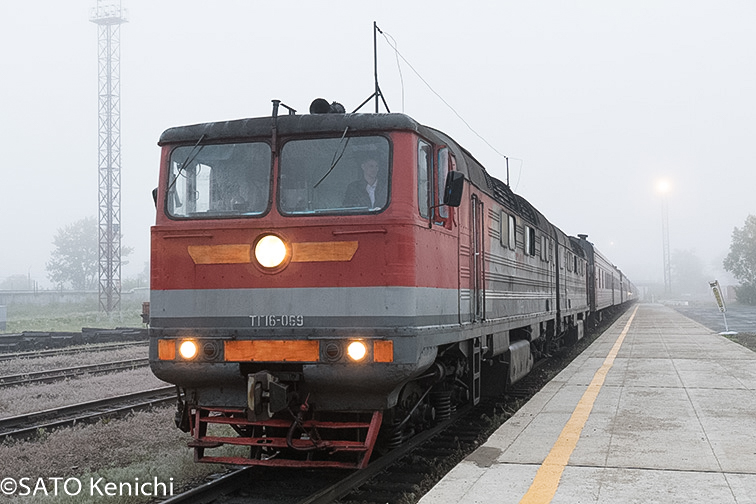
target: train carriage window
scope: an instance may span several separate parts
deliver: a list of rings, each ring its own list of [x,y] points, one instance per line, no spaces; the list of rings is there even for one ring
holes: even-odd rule
[[[531,246],[530,235],[530,229],[532,229],[528,226],[524,226],[524,237],[523,248],[525,255],[530,255]]]
[[[269,207],[271,152],[268,143],[244,143],[177,147],[171,152],[166,208],[171,217],[186,218],[217,218],[262,215]]]
[[[386,138],[377,136],[361,137],[344,136],[337,138],[324,138],[287,141],[282,147],[279,170],[279,186],[278,203],[280,211],[285,215],[361,214],[381,211],[387,206],[389,199],[389,143]]]
[[[550,238],[549,243],[549,261],[553,261],[555,257],[554,252],[554,240],[553,242]]]
[[[525,226],[525,234],[524,251],[526,255],[532,256],[536,255],[535,245],[536,239],[535,233],[535,229],[529,226]]]
[[[418,142],[417,166],[418,180],[418,202],[420,214],[423,218],[429,218],[430,214],[431,201],[431,191],[429,178],[432,155],[431,145],[420,139]]]
[[[509,246],[508,240],[509,236],[509,223],[508,214],[501,210],[499,217],[499,227],[500,243],[504,248]]]
[[[541,260],[547,263],[549,259],[548,254],[548,239],[545,235],[541,235]]]
[[[516,244],[516,221],[514,216],[510,215],[503,211],[500,213],[500,241],[503,246],[508,248],[514,251]]]

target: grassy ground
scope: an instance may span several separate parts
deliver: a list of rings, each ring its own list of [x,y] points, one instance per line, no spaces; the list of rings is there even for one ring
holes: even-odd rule
[[[726,335],[727,338],[751,350],[756,352],[756,334],[752,333],[739,333],[734,335]]]
[[[121,327],[143,327],[140,303],[123,304],[119,312],[109,314],[102,312],[96,304],[88,303],[67,303],[45,306],[23,305],[12,305],[7,307],[7,328],[0,333],[19,333],[25,331],[78,332],[84,327],[110,328]]]

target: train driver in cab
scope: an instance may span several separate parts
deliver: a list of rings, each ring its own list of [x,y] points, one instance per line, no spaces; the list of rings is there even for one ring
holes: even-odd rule
[[[377,157],[365,157],[361,163],[362,177],[348,185],[344,197],[344,207],[351,208],[351,207],[360,208],[379,209],[385,206],[387,199],[387,176],[385,172],[380,169],[380,165]]]

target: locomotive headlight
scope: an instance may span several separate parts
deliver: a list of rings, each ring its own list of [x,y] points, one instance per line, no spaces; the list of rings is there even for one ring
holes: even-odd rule
[[[287,257],[288,252],[286,245],[282,239],[274,235],[267,235],[258,240],[255,246],[254,253],[256,259],[261,266],[265,268],[275,268],[283,264]]]
[[[360,361],[364,359],[367,353],[367,347],[365,343],[361,341],[354,341],[348,344],[347,351],[347,355],[354,361]]]
[[[179,346],[179,353],[182,358],[186,360],[190,360],[196,357],[198,352],[198,346],[196,342],[189,340],[184,340]]]

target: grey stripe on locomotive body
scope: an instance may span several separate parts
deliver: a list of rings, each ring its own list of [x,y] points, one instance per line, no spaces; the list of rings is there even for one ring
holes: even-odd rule
[[[543,321],[554,317],[555,310],[545,310],[547,293],[541,292],[486,291],[488,319],[470,325],[470,315],[458,307],[471,297],[469,290],[402,287],[350,288],[215,289],[151,291],[151,328],[165,337],[200,336],[222,339],[323,339],[353,337],[388,338],[395,340],[395,362],[415,362],[422,347],[448,344],[460,340],[460,323],[466,338],[510,330],[533,322],[534,317]],[[273,327],[260,323],[256,317],[269,315],[302,316],[302,326],[295,323]],[[417,340],[412,344],[401,344],[400,339]]]
[[[376,318],[403,319],[436,315],[456,322],[458,316],[458,291],[454,289],[411,287],[327,287],[297,288],[286,287],[280,288],[235,289],[207,289],[152,291],[151,310],[153,317],[160,317],[162,312],[171,317],[243,317],[273,315],[300,315],[304,317],[304,327],[330,327],[314,322],[319,317],[348,318],[353,321],[363,317]],[[355,325],[340,323],[336,326],[346,327]],[[389,327],[402,324],[388,323]]]

